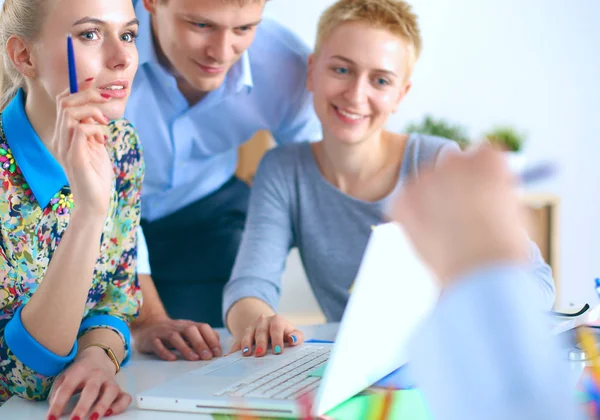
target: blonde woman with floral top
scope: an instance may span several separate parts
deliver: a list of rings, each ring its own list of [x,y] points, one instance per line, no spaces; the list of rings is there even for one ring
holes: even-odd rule
[[[80,1],[76,0],[5,0],[0,16],[0,404],[14,395],[37,401],[49,398],[48,420],[60,419],[69,398],[80,391],[82,396],[71,414],[71,419],[96,419],[125,411],[132,398],[120,389],[113,378],[130,355],[130,334],[128,325],[139,313],[141,294],[136,278],[136,233],[140,212],[139,200],[144,168],[137,134],[129,123],[121,119],[137,67],[136,33],[137,25],[131,0]],[[67,33],[72,34],[79,78],[79,93],[68,94],[66,38]]]

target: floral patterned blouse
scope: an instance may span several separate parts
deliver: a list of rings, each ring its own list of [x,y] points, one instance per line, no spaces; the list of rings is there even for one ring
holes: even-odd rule
[[[69,356],[58,356],[41,346],[21,324],[20,313],[38,287],[68,225],[73,199],[66,177],[61,167],[45,147],[31,126],[24,110],[24,94],[21,90],[0,116],[0,373],[0,405],[13,395],[35,400],[42,400],[46,398],[55,377],[73,361],[77,351],[76,341]],[[118,333],[124,339],[127,360],[129,353],[129,323],[138,315],[141,302],[141,293],[136,275],[136,233],[140,216],[140,196],[144,167],[137,133],[126,120],[119,120],[109,123],[107,145],[113,164],[116,177],[113,193],[101,240],[100,254],[96,263],[92,285],[89,291],[79,336],[94,328],[108,328]]]

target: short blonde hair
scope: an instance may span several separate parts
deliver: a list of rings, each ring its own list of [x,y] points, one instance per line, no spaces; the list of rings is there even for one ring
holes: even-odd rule
[[[412,8],[408,3],[402,0],[339,0],[325,10],[319,19],[315,49],[315,54],[319,52],[323,42],[337,27],[345,23],[357,22],[366,24],[373,28],[384,29],[401,38],[407,43],[409,54],[408,70],[410,74],[421,53],[422,47],[422,40],[416,14],[413,13]]]

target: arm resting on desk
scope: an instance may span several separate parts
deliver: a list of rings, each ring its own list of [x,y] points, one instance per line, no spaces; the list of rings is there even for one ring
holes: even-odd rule
[[[273,315],[279,302],[281,290],[281,277],[283,273],[287,256],[294,242],[293,233],[289,176],[285,176],[286,164],[273,149],[265,155],[260,164],[252,188],[247,219],[242,239],[229,282],[225,286],[223,294],[223,320],[234,333],[244,329],[255,321],[260,314]]]
[[[13,395],[30,400],[45,400],[55,378],[75,358],[78,348],[76,342],[72,347],[71,351],[66,355],[62,356],[54,353],[43,346],[27,331],[21,320],[22,306],[4,326],[0,327],[0,406]]]
[[[39,285],[27,303],[19,305],[14,304],[1,307],[5,319],[0,324],[0,404],[14,394],[32,400],[42,400],[46,398],[54,379],[74,358],[77,351],[76,340],[84,310],[98,253],[97,245],[100,241],[104,220],[73,211],[68,227]],[[31,273],[23,269],[23,264],[9,258],[2,248],[0,254],[1,292],[9,295],[8,302],[17,301],[17,294],[31,278]]]

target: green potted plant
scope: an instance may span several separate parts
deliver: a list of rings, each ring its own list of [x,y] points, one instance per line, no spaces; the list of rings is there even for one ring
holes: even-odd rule
[[[464,150],[471,144],[467,134],[467,130],[461,125],[450,123],[442,119],[437,119],[430,115],[426,115],[420,123],[410,123],[405,130],[409,133],[418,133],[446,138],[454,141]]]
[[[501,150],[506,154],[509,166],[515,171],[519,171],[523,169],[525,165],[525,157],[523,153],[524,145],[526,141],[526,136],[513,127],[506,125],[497,126],[484,134],[484,137],[492,146]]]

